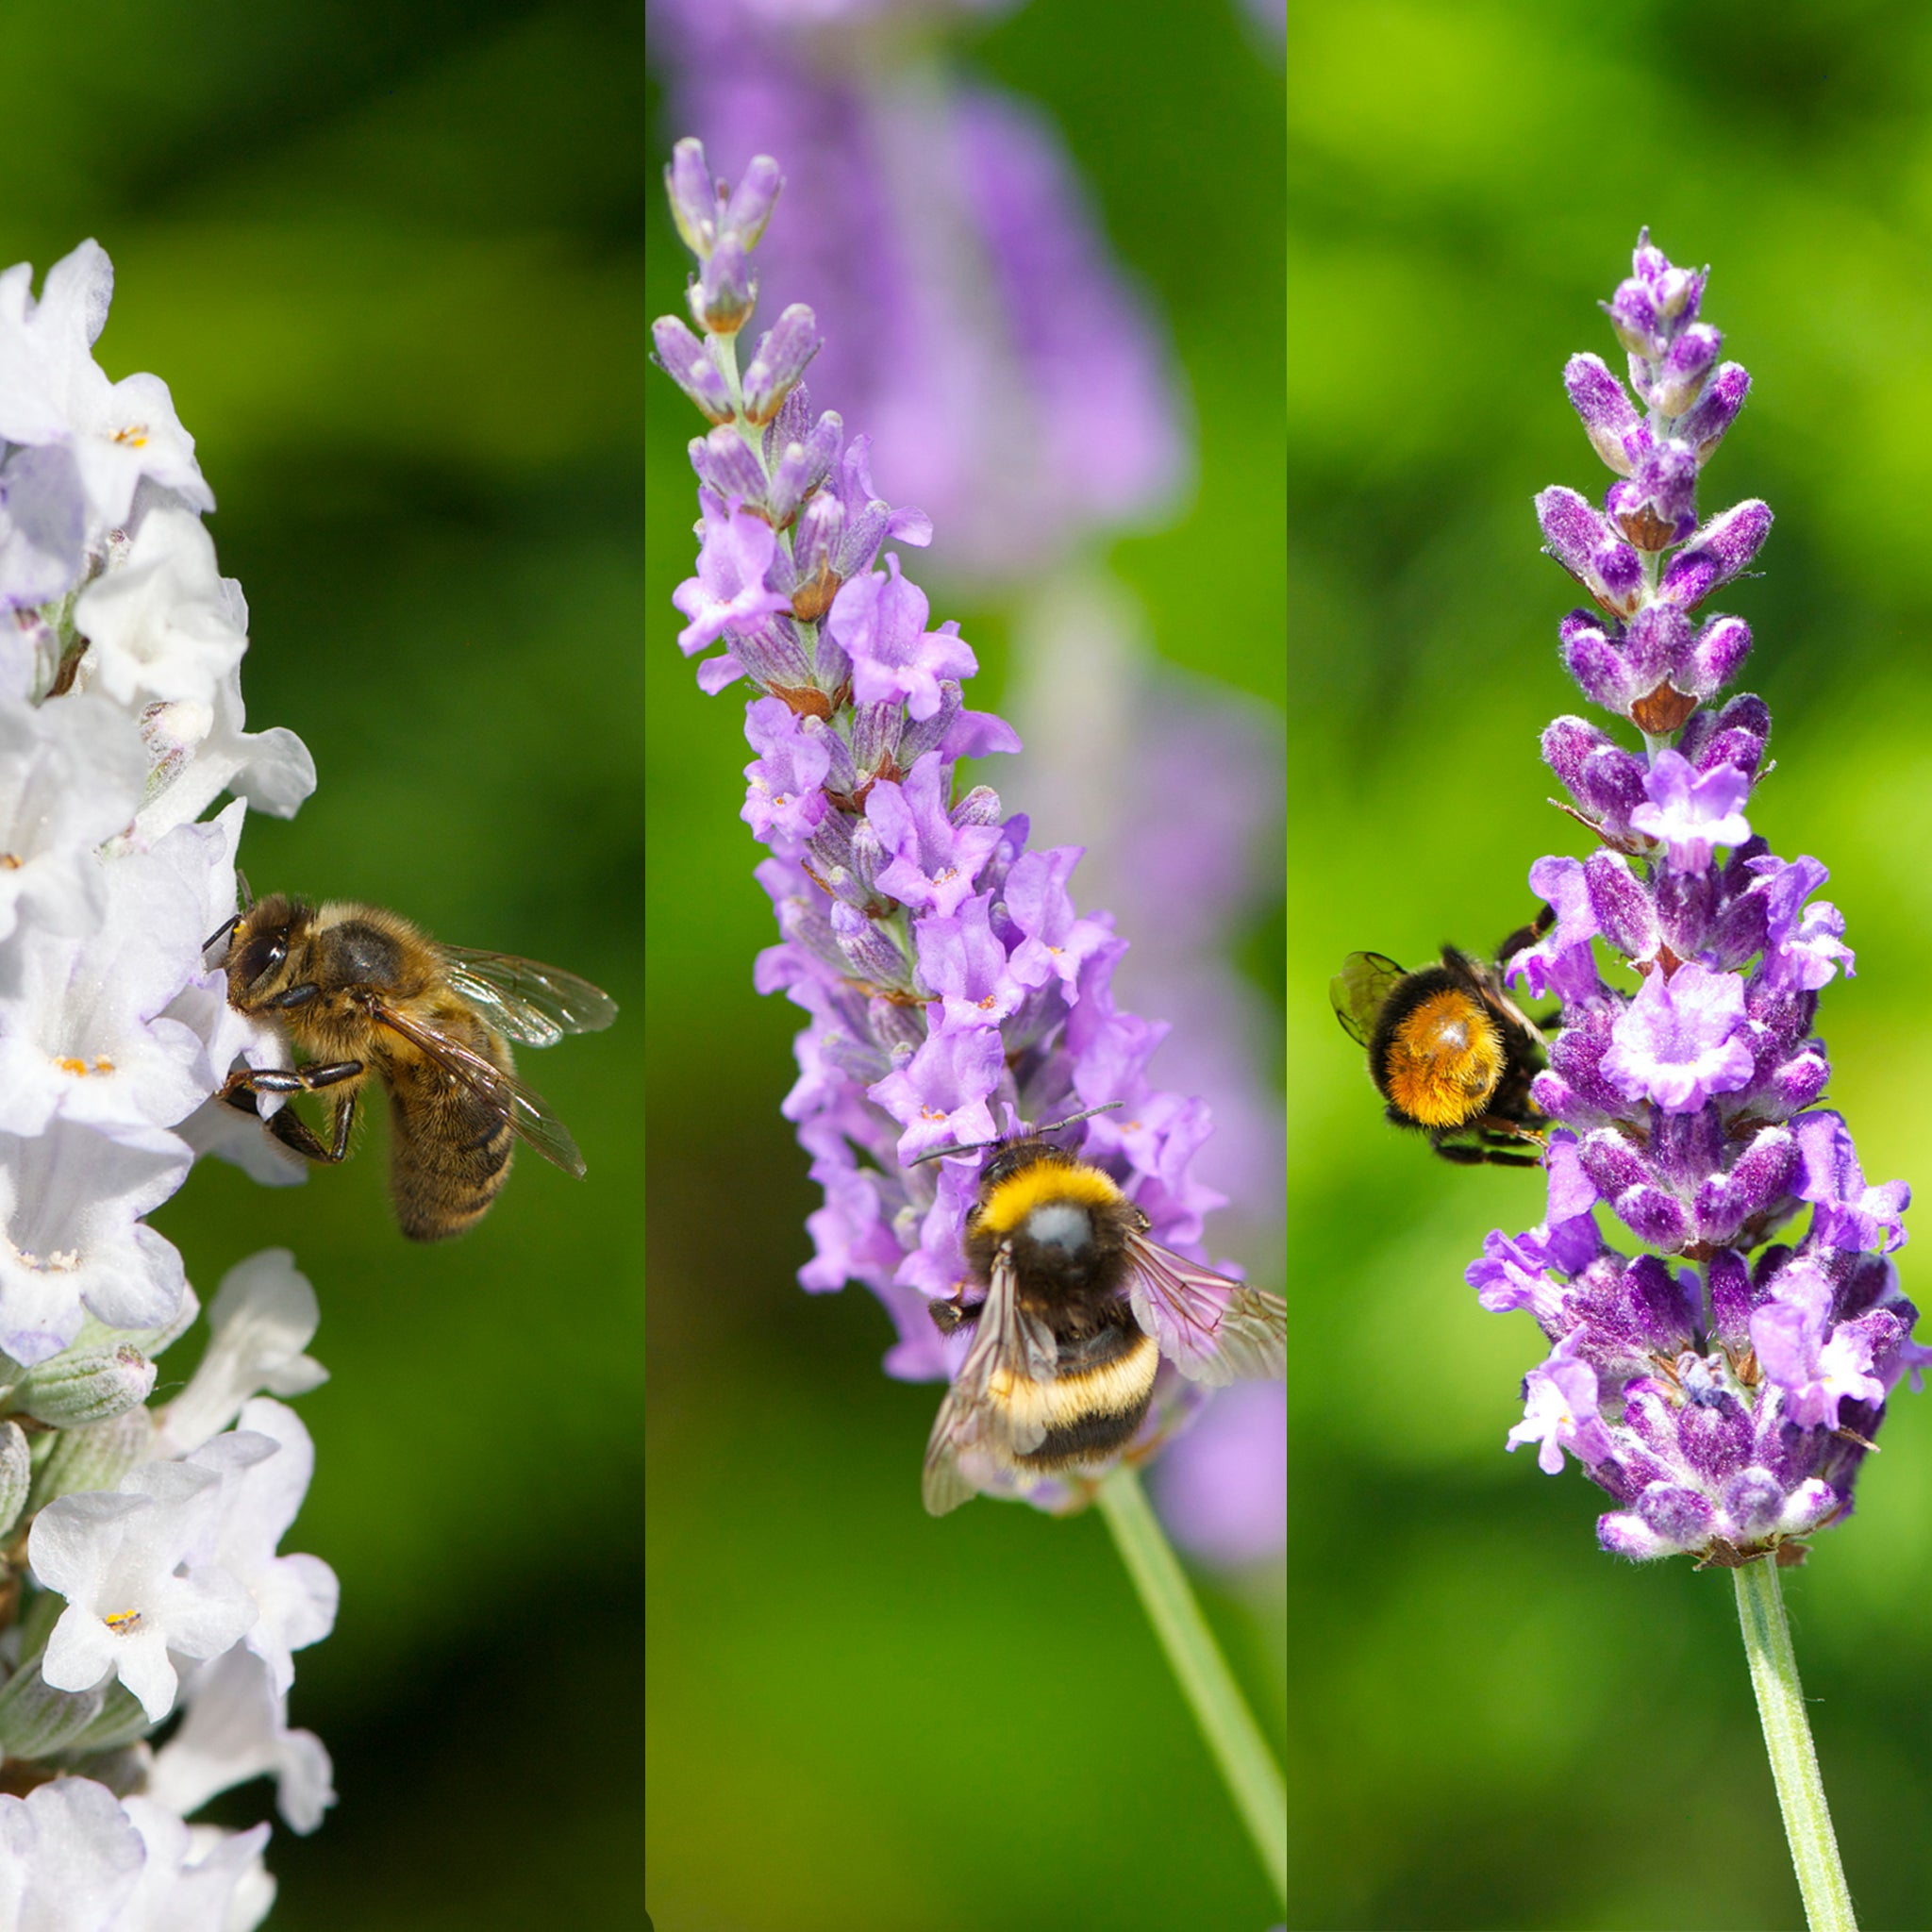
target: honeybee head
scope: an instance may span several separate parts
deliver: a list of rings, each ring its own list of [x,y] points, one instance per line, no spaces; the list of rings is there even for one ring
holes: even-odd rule
[[[258,995],[272,987],[291,950],[313,918],[308,908],[277,892],[259,899],[233,923],[224,967],[228,980],[230,1003],[240,1006],[252,995]]]

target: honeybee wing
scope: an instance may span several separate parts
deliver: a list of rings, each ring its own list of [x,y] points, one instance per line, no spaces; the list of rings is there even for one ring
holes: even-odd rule
[[[1285,1375],[1286,1304],[1282,1297],[1218,1274],[1137,1234],[1128,1240],[1128,1283],[1130,1302],[1138,1324],[1187,1376],[1207,1386],[1221,1386],[1237,1379],[1273,1379]]]
[[[960,1454],[986,1443],[1005,1457],[1023,1455],[1039,1447],[1046,1433],[1043,1421],[1015,1418],[1009,1407],[999,1399],[1015,1379],[1052,1380],[1057,1373],[1058,1346],[1047,1323],[1019,1307],[1010,1248],[1003,1243],[991,1265],[988,1296],[978,1310],[976,1331],[959,1372],[941,1404],[930,1436],[924,1469],[922,1491],[925,1509],[937,1517],[973,1497],[978,1487],[960,1466]]]
[[[1344,1030],[1365,1048],[1371,1046],[1376,1018],[1390,992],[1406,974],[1404,969],[1384,956],[1358,951],[1349,956],[1330,983],[1330,1001]]]
[[[377,1001],[372,1008],[374,1018],[412,1043],[436,1065],[484,1100],[515,1133],[547,1159],[576,1177],[584,1177],[586,1166],[571,1135],[539,1096],[491,1061],[406,1013]]]
[[[618,1012],[615,1001],[586,980],[557,968],[514,956],[454,946],[441,946],[451,987],[478,1009],[488,1024],[515,1041],[535,1046],[551,1045],[564,1034],[599,1030],[610,1024]]]

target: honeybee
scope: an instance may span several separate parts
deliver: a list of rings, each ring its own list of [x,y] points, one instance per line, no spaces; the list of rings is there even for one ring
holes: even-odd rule
[[[228,941],[223,963],[234,1009],[276,1025],[304,1060],[289,1069],[237,1069],[219,1091],[230,1105],[257,1115],[259,1093],[325,1093],[333,1112],[327,1144],[286,1104],[263,1123],[278,1142],[311,1160],[336,1164],[346,1157],[360,1091],[373,1075],[389,1092],[391,1117],[391,1193],[401,1231],[411,1240],[433,1241],[462,1233],[482,1216],[507,1179],[516,1138],[574,1176],[586,1171],[573,1138],[538,1097],[515,1078],[508,1041],[546,1046],[567,1032],[597,1031],[613,1021],[617,1007],[605,992],[571,974],[506,955],[440,944],[393,912],[355,902],[309,906],[280,893],[255,902],[207,942]]]
[[[1362,951],[1350,956],[1331,981],[1331,1003],[1343,1028],[1367,1050],[1369,1070],[1392,1124],[1424,1130],[1437,1155],[1461,1164],[1538,1165],[1541,1155],[1524,1146],[1540,1141],[1545,1119],[1530,1095],[1531,1081],[1545,1064],[1542,1032],[1505,991],[1497,972],[1445,944],[1441,963],[1408,973],[1386,957]],[[1534,938],[1547,919],[1505,941],[1503,960]]]
[[[1208,1385],[1284,1374],[1287,1307],[1283,1298],[1224,1276],[1146,1239],[1147,1218],[1104,1171],[1052,1145],[1043,1137],[1108,1108],[1095,1108],[991,1145],[966,1224],[964,1249],[984,1299],[935,1301],[930,1309],[942,1333],[972,1326],[972,1344],[936,1418],[924,1465],[923,1498],[929,1514],[941,1515],[972,1497],[996,1471],[1043,1474],[1108,1461],[1131,1441],[1148,1409],[1159,1359],[1166,1355],[1186,1376]],[[973,1151],[947,1147],[920,1158]]]

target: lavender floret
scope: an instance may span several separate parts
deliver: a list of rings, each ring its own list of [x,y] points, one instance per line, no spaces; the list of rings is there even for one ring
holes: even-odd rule
[[[1553,1346],[1524,1384],[1524,1415],[1507,1446],[1534,1443],[1546,1472],[1574,1456],[1617,1505],[1598,1522],[1603,1548],[1639,1560],[1689,1552],[1707,1564],[1801,1559],[1803,1539],[1850,1514],[1855,1478],[1899,1379],[1931,1362],[1890,1257],[1905,1242],[1906,1184],[1868,1185],[1844,1119],[1821,1106],[1830,1064],[1814,1028],[1819,992],[1855,962],[1837,907],[1812,897],[1828,876],[1816,858],[1778,858],[1754,832],[1750,808],[1771,729],[1768,708],[1749,693],[1717,703],[1752,646],[1742,619],[1688,613],[1751,566],[1771,530],[1770,508],[1750,500],[1696,524],[1696,476],[1741,407],[1750,380],[1698,315],[1707,275],[1675,269],[1644,235],[1608,309],[1644,418],[1600,358],[1573,357],[1564,384],[1598,454],[1616,475],[1601,514],[1574,490],[1545,490],[1535,505],[1547,549],[1595,598],[1560,623],[1561,656],[1587,696],[1640,728],[1641,755],[1580,717],[1560,717],[1544,732],[1543,754],[1598,843],[1586,858],[1541,858],[1529,878],[1553,913],[1548,930],[1507,963],[1530,998],[1558,998],[1561,1021],[1532,1094],[1550,1120],[1546,1221],[1523,1234],[1492,1233],[1466,1275],[1485,1309],[1528,1308]],[[1600,1208],[1653,1253],[1626,1255],[1602,1241]],[[1598,975],[1597,946],[1639,975],[1634,995]],[[1772,1239],[1809,1209],[1793,1245]]]

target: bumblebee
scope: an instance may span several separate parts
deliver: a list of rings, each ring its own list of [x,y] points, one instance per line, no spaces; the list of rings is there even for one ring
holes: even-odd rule
[[[219,1096],[242,1111],[258,1114],[258,1094],[325,1093],[333,1110],[327,1144],[287,1105],[263,1122],[277,1142],[310,1160],[334,1164],[345,1158],[361,1091],[373,1077],[388,1091],[391,1120],[391,1194],[402,1233],[415,1241],[440,1240],[463,1232],[481,1217],[508,1178],[514,1141],[520,1139],[566,1172],[580,1177],[586,1169],[573,1139],[541,1100],[516,1079],[508,1040],[536,1046],[610,1024],[617,1008],[606,993],[573,974],[512,956],[439,944],[399,915],[366,904],[328,903],[313,907],[276,893],[255,902],[207,942],[228,941],[223,963],[234,1009],[275,1025],[304,1059],[289,1069],[237,1069]]]
[[[1441,963],[1408,973],[1386,957],[1362,951],[1350,956],[1331,981],[1331,1002],[1343,1029],[1367,1050],[1369,1070],[1393,1124],[1422,1129],[1438,1156],[1462,1164],[1538,1165],[1541,1155],[1524,1146],[1540,1141],[1544,1118],[1530,1095],[1531,1080],[1545,1066],[1543,1034],[1504,990],[1497,972],[1445,944]],[[1500,956],[1505,961],[1540,930],[1531,926],[1507,941]]]
[[[1108,1462],[1129,1444],[1147,1413],[1161,1356],[1203,1385],[1284,1374],[1285,1300],[1205,1268],[1145,1238],[1149,1222],[1108,1174],[1051,1144],[1044,1137],[1091,1115],[1085,1113],[992,1144],[965,1228],[965,1250],[981,1299],[933,1302],[930,1311],[943,1333],[971,1328],[972,1343],[935,1420],[924,1462],[922,1497],[929,1513],[940,1516],[971,1498],[995,1472],[1042,1475]]]

